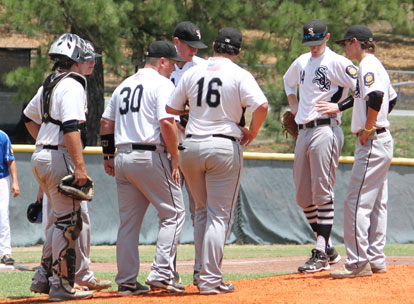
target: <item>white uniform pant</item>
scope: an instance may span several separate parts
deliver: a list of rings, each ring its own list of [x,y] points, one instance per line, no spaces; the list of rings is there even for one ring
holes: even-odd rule
[[[195,232],[195,248],[201,247],[201,259],[195,261],[194,269],[200,272],[200,281],[198,285],[201,291],[218,287],[222,280],[222,272],[221,268],[225,243],[230,233],[234,208],[237,200],[243,162],[243,154],[239,143],[225,138],[206,136],[193,136],[183,141],[186,149],[180,152],[181,168],[190,187],[196,206],[194,226]]]
[[[141,225],[149,204],[153,205],[158,212],[159,226],[155,257],[147,280],[154,281],[171,280],[174,276],[173,271],[176,271],[173,261],[175,257],[178,243],[185,218],[185,208],[182,194],[181,186],[172,180],[171,167],[166,153],[161,153],[153,151],[133,150],[127,147],[118,147],[118,152],[115,159],[115,170],[118,196],[120,223],[117,239],[117,261],[118,273],[115,280],[118,285],[126,283],[135,283],[139,270],[140,263],[138,247]]]
[[[353,269],[362,267],[369,262],[373,268],[382,268],[386,267],[384,250],[386,239],[388,190],[387,185],[387,174],[392,160],[393,152],[393,140],[391,135],[388,130],[385,133],[377,134],[373,132],[367,141],[367,145],[361,145],[358,139],[358,144],[355,151],[355,161],[352,170],[350,181],[347,190],[347,195],[344,204],[344,239],[348,256],[345,265],[348,269]]]
[[[32,156],[31,163],[33,173],[44,193],[49,197],[53,212],[54,217],[61,217],[71,213],[75,210],[76,212],[80,207],[81,201],[76,201],[58,192],[57,187],[63,177],[68,174],[73,173],[74,167],[73,163],[65,147],[59,147],[59,150],[42,149],[41,147],[36,147],[36,149]],[[51,238],[53,263],[60,257],[60,254],[66,247],[68,243],[63,234],[63,230],[54,228],[52,231],[48,232],[48,238]],[[61,283],[59,278],[55,273],[49,280],[54,287],[59,287]]]
[[[90,282],[94,278],[94,274],[89,267],[90,261],[89,257],[90,253],[90,220],[88,210],[87,202],[83,201],[81,204],[82,211],[81,212],[83,224],[82,230],[76,242],[75,253],[76,251],[76,261],[75,282],[80,285]],[[42,252],[42,257],[50,257],[52,254],[52,243],[53,231],[55,228],[54,222],[57,220],[53,213],[53,210],[46,195],[43,195],[43,216],[42,221],[45,237],[45,241],[43,245]],[[41,267],[37,267],[33,277],[33,281],[47,282],[46,271]]]
[[[6,176],[8,177],[0,178],[0,258],[6,254],[11,254],[11,243],[10,232],[9,211],[10,189],[10,176]]]

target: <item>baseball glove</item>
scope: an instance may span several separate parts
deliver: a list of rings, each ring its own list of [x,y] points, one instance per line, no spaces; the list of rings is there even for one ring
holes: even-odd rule
[[[27,216],[28,220],[32,223],[41,223],[42,221],[42,203],[37,200],[35,202],[30,204],[27,209]]]
[[[295,117],[291,111],[286,111],[282,116],[280,120],[282,125],[283,131],[286,135],[286,139],[287,138],[287,134],[289,134],[295,138],[296,139],[297,139],[298,133],[298,126],[295,121]]]
[[[91,201],[94,195],[94,184],[91,178],[89,176],[85,185],[81,186],[77,185],[78,184],[73,184],[75,177],[72,173],[62,178],[61,182],[57,186],[59,192],[63,194],[76,200],[84,200]]]

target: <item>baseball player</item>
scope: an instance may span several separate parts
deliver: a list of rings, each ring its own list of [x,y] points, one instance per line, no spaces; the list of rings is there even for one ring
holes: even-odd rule
[[[9,207],[10,191],[15,198],[20,194],[20,190],[18,182],[17,170],[16,163],[12,148],[10,139],[6,133],[0,130],[0,258],[1,256],[0,263],[7,265],[14,265],[14,260],[11,255],[12,252],[11,247],[10,229],[9,216]]]
[[[82,228],[75,249],[76,254],[75,279],[74,288],[82,290],[100,290],[108,288],[113,284],[110,281],[102,280],[94,276],[94,272],[89,269],[90,259],[89,260],[90,251],[90,218],[89,216],[87,202],[83,201],[81,204]],[[38,201],[42,202],[42,210],[43,214],[42,221],[42,225],[45,236],[45,240],[43,245],[42,252],[41,265],[35,268],[35,272],[32,279],[32,283],[30,287],[31,292],[48,294],[50,290],[50,286],[48,278],[53,274],[52,267],[52,238],[55,225],[56,217],[53,212],[53,209],[46,195],[39,186],[37,197]]]
[[[194,24],[188,21],[183,21],[174,28],[173,41],[179,57],[184,59],[186,62],[177,62],[175,65],[175,69],[171,74],[170,78],[176,87],[185,71],[198,64],[207,62],[206,60],[200,57],[196,56],[198,49],[203,49],[208,47],[201,41],[201,33],[199,28]],[[185,129],[188,119],[188,115],[182,115],[177,123],[179,145],[182,144],[185,138]],[[194,227],[195,206],[194,199],[187,184],[186,188],[189,200],[189,208],[193,225]],[[195,265],[200,265],[201,252],[201,245],[198,241],[196,244],[200,246],[195,247]],[[193,282],[196,284],[200,269],[195,269]],[[194,235],[194,239],[198,239],[202,238],[202,235]],[[185,182],[183,175],[182,176],[182,186],[184,186]]]
[[[309,47],[310,52],[303,54],[293,62],[284,76],[284,85],[289,104],[299,128],[299,133],[296,144],[293,171],[297,203],[302,209],[316,237],[316,247],[312,251],[312,257],[303,265],[298,268],[298,272],[316,272],[329,269],[329,264],[337,263],[341,258],[330,242],[330,235],[334,218],[334,195],[333,191],[338,163],[344,140],[342,129],[340,128],[341,118],[340,114],[323,115],[317,111],[316,104],[320,101],[335,103],[342,102],[347,95],[350,88],[354,92],[356,88],[357,69],[351,61],[342,56],[335,53],[327,47],[330,34],[324,21],[317,19],[308,21],[304,26],[302,45]],[[297,90],[298,85],[300,102],[298,101]]]
[[[375,44],[371,30],[365,26],[355,24],[348,29],[343,39],[336,42],[345,46],[345,51],[349,60],[357,60],[359,64],[358,79],[359,89],[356,93],[353,108],[351,131],[358,136],[357,146],[355,150],[355,161],[353,166],[344,204],[344,239],[347,252],[347,259],[343,270],[331,272],[331,276],[335,278],[349,278],[372,275],[372,273],[383,273],[387,271],[384,250],[386,239],[388,189],[387,184],[387,173],[393,157],[393,139],[389,130],[390,125],[387,116],[397,102],[397,95],[391,84],[389,76],[382,64],[375,56]],[[321,107],[321,111],[330,112],[327,108]]]
[[[81,202],[58,193],[57,186],[65,175],[73,173],[75,177],[74,183],[84,185],[87,179],[87,173],[82,153],[82,146],[80,130],[86,119],[87,104],[86,81],[85,75],[92,74],[95,63],[96,54],[91,44],[74,34],[67,33],[60,36],[50,47],[49,55],[54,62],[53,70],[57,69],[57,73],[49,75],[43,84],[24,110],[24,117],[26,126],[31,134],[36,140],[36,148],[31,160],[33,172],[40,186],[47,196],[53,209],[53,213],[56,218],[51,237],[52,260],[42,261],[47,263],[46,268],[53,268],[53,275],[49,277],[50,288],[49,295],[49,301],[58,301],[88,298],[92,297],[92,291],[82,291],[74,289],[76,261],[82,257],[76,255],[77,240],[82,229]],[[101,282],[99,289],[103,286],[110,287],[110,282]],[[84,258],[83,263],[88,264],[88,260]]]
[[[230,232],[232,216],[238,193],[243,160],[241,145],[247,145],[255,138],[267,114],[267,100],[253,76],[233,62],[239,56],[243,34],[236,29],[227,27],[220,30],[214,42],[214,54],[206,63],[190,68],[183,76],[168,102],[167,112],[176,115],[186,114],[185,103],[189,103],[189,119],[186,129],[186,138],[183,144],[185,149],[180,152],[181,168],[195,200],[195,216],[194,227],[196,236],[201,235],[200,239],[195,239],[195,246],[202,246],[200,265],[195,265],[195,270],[200,269],[197,285],[201,294],[220,294],[234,291],[234,286],[223,282],[221,268],[224,246]],[[253,112],[250,128],[243,131],[238,127],[245,106]]]
[[[155,258],[149,275],[145,283],[155,289],[162,289],[174,292],[183,292],[185,287],[174,280],[175,267],[173,261],[185,217],[185,210],[180,183],[180,175],[178,167],[178,139],[174,116],[166,113],[165,106],[174,86],[169,78],[176,62],[181,61],[173,44],[165,41],[156,41],[149,46],[145,66],[120,84],[114,92],[110,102],[104,112],[101,121],[101,139],[104,156],[104,167],[107,174],[116,177],[120,220],[117,241],[117,262],[118,272],[116,279],[118,286],[118,295],[122,296],[147,293],[149,288],[136,281],[139,270],[140,262],[137,247],[139,243],[139,234],[144,216],[149,205],[152,204],[158,212],[159,220],[159,228]],[[115,146],[117,153],[114,161]]]

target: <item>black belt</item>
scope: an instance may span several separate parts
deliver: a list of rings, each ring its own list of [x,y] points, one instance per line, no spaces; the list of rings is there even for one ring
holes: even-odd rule
[[[156,150],[156,146],[154,145],[150,145],[136,144],[132,144],[132,149],[135,150],[141,150],[154,151]]]
[[[45,149],[58,150],[58,146],[56,145],[43,145],[42,149]]]
[[[221,134],[212,134],[213,137],[216,137],[229,139],[233,141],[236,141],[236,138],[235,137]],[[187,137],[185,138],[190,138],[194,135],[191,134],[189,134],[185,136]]]
[[[382,129],[378,129],[377,128],[376,133],[379,134],[386,132],[386,128],[380,128]]]
[[[330,118],[327,118],[323,119],[319,119],[311,121],[305,124],[300,124],[298,125],[299,129],[310,128],[311,128],[322,125],[329,125],[331,121],[331,119]]]

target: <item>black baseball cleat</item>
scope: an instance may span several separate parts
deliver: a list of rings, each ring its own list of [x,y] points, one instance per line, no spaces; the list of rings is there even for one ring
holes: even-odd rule
[[[332,246],[333,247],[328,247],[326,252],[327,256],[328,254],[329,264],[334,264],[338,263],[341,259],[341,257],[335,248]]]
[[[324,270],[329,270],[330,268],[328,255],[325,253],[317,249],[313,249],[311,258],[302,266],[298,267],[298,271],[304,273],[309,273],[318,272]]]
[[[185,291],[185,287],[184,286],[173,279],[169,280],[155,281],[151,281],[147,279],[144,283],[150,286],[151,290],[159,290],[161,289],[172,292],[181,293]]]
[[[1,263],[5,264],[6,265],[14,265],[15,261],[14,260],[11,256],[10,254],[6,254],[4,255],[3,255],[1,259]]]
[[[149,292],[149,288],[146,286],[141,285],[139,282],[134,283],[136,284],[129,284],[127,283],[119,285],[117,295],[120,296],[127,296],[134,295],[145,294]]]

